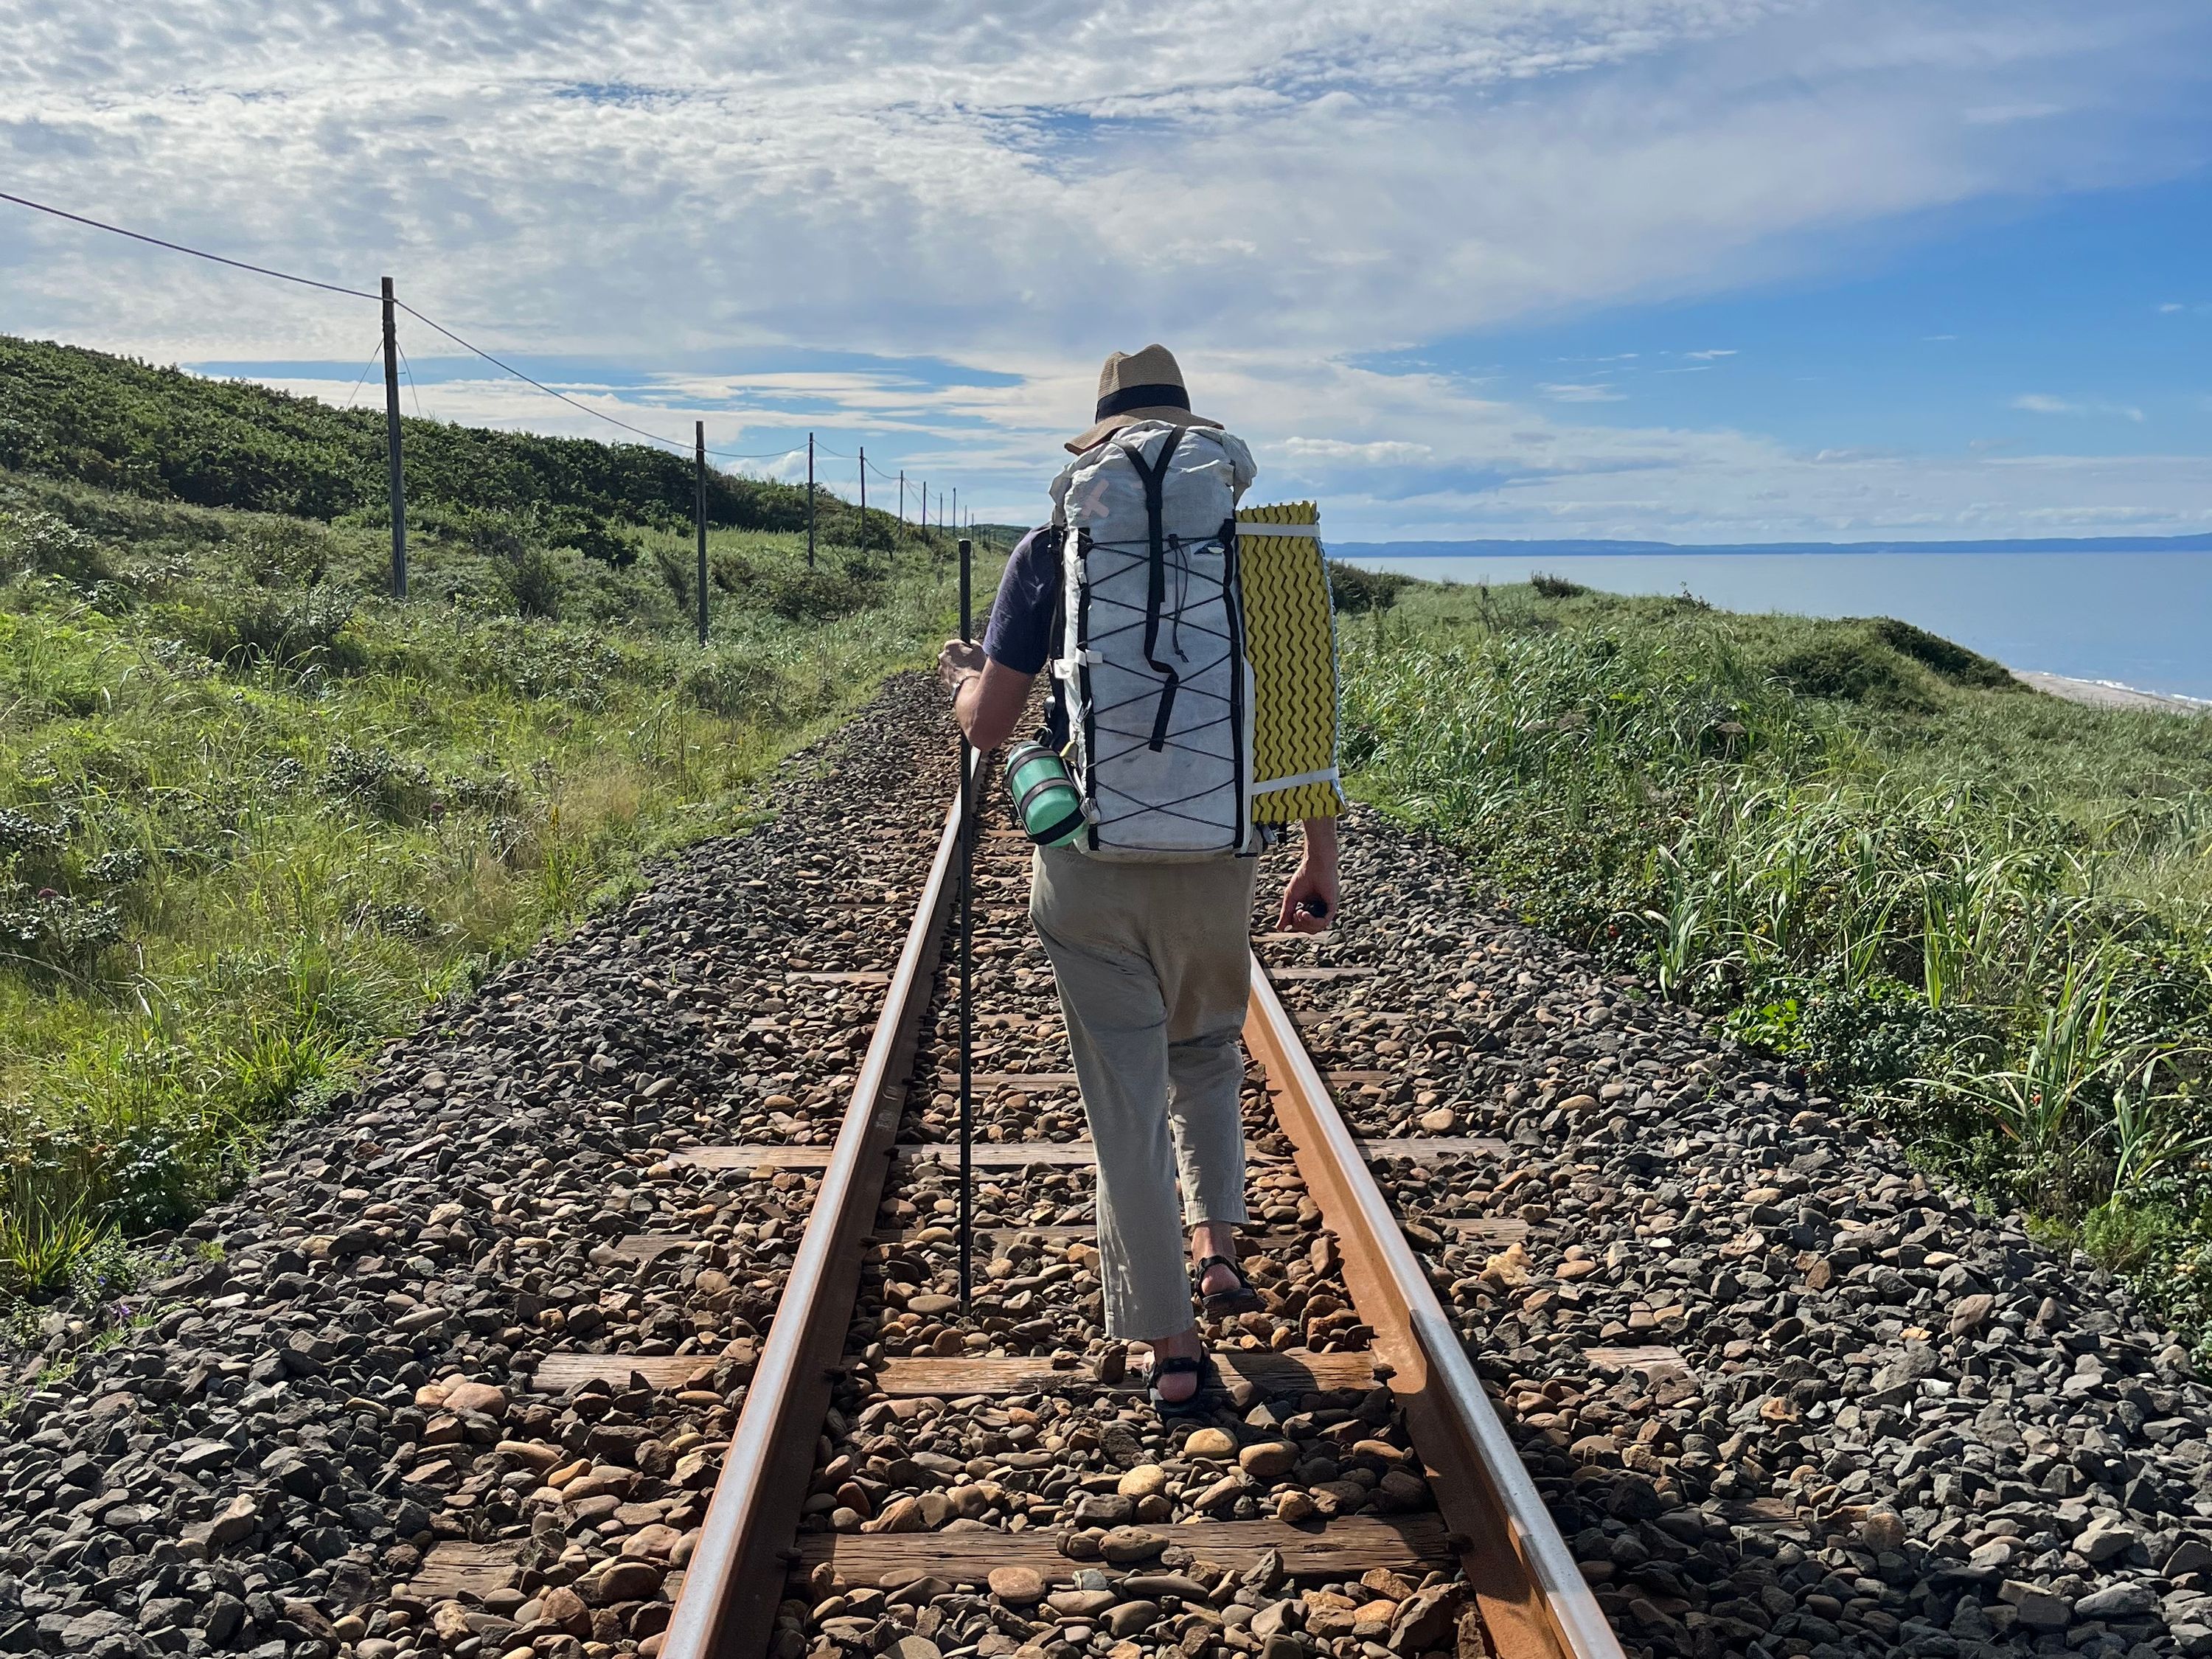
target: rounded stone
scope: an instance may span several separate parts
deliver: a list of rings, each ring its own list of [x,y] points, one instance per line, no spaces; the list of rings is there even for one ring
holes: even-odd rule
[[[1223,1460],[1234,1456],[1237,1451],[1236,1439],[1226,1431],[1217,1427],[1205,1426],[1194,1431],[1183,1443],[1182,1453],[1186,1457]]]
[[[1160,1619],[1161,1608],[1156,1601],[1141,1600],[1121,1603],[1106,1613],[1105,1623],[1109,1632],[1118,1638],[1127,1638],[1150,1627]]]
[[[1119,1495],[1134,1499],[1139,1499],[1162,1492],[1167,1483],[1166,1472],[1158,1464],[1139,1464],[1123,1474],[1117,1483],[1116,1491]]]
[[[1027,1607],[1043,1599],[1046,1588],[1043,1577],[1033,1569],[1018,1565],[1003,1565],[991,1570],[988,1576],[988,1583],[992,1595],[1009,1606]]]
[[[1150,1559],[1159,1554],[1168,1541],[1156,1533],[1137,1527],[1122,1527],[1111,1529],[1099,1541],[1100,1553],[1110,1564],[1125,1565]]]

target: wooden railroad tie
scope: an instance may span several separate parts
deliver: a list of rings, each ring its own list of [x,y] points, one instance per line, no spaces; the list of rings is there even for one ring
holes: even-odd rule
[[[435,1543],[424,1556],[413,1578],[393,1585],[390,1595],[394,1601],[427,1608],[465,1595],[478,1599],[515,1585],[520,1577],[519,1545],[513,1543],[483,1543],[450,1540]]]
[[[1090,1362],[1070,1354],[1056,1365],[1054,1357],[920,1356],[887,1358],[875,1371],[876,1389],[890,1397],[954,1399],[1080,1389],[1135,1392],[1139,1372],[1116,1384],[1102,1384]],[[638,1377],[655,1390],[710,1389],[718,1361],[712,1356],[554,1353],[542,1358],[529,1384],[534,1392],[555,1396],[595,1380],[622,1388]],[[1278,1396],[1371,1387],[1376,1356],[1370,1351],[1323,1353],[1297,1350],[1278,1352],[1216,1348],[1212,1355],[1225,1379],[1239,1379]],[[1600,1369],[1636,1370],[1654,1382],[1695,1375],[1679,1350],[1656,1345],[1639,1347],[1591,1347],[1583,1351],[1585,1361]]]
[[[1526,1240],[1530,1224],[1517,1218],[1437,1218],[1422,1223],[1434,1230],[1447,1231],[1467,1241],[1502,1245]],[[1020,1241],[1060,1243],[1096,1238],[1096,1223],[1030,1225],[999,1224],[976,1230],[976,1237],[999,1245]],[[1240,1255],[1305,1250],[1317,1234],[1263,1229],[1240,1232],[1237,1240]],[[878,1232],[877,1242],[904,1246],[921,1242],[948,1242],[953,1237],[948,1221]],[[925,1240],[925,1234],[942,1235],[939,1239]]]
[[[1285,1571],[1294,1577],[1329,1580],[1354,1577],[1374,1567],[1423,1571],[1455,1561],[1447,1526],[1438,1515],[1426,1514],[1396,1517],[1357,1516],[1339,1518],[1313,1530],[1278,1521],[1204,1522],[1157,1526],[1147,1529],[1190,1550],[1194,1555],[1237,1571],[1249,1568],[1268,1549],[1279,1552]],[[981,1583],[996,1566],[1017,1565],[1032,1568],[1049,1584],[1068,1584],[1085,1565],[1060,1553],[1058,1527],[1013,1533],[988,1529],[884,1534],[805,1533],[796,1540],[801,1569],[825,1561],[854,1583],[876,1583],[884,1575],[920,1570],[951,1583]]]
[[[743,1145],[691,1147],[670,1155],[672,1164],[713,1170],[799,1170],[825,1168],[831,1160],[831,1146]],[[972,1148],[973,1166],[981,1170],[1036,1167],[1087,1167],[1097,1161],[1091,1142],[1086,1141],[978,1142]],[[1509,1150],[1504,1140],[1486,1137],[1383,1137],[1359,1141],[1365,1156],[1426,1161],[1468,1157],[1502,1158]],[[909,1163],[933,1158],[956,1162],[959,1152],[957,1142],[902,1143],[893,1149],[895,1157]],[[1280,1157],[1247,1144],[1247,1159],[1255,1164],[1280,1164]]]
[[[947,1398],[1048,1392],[1070,1387],[1133,1393],[1141,1386],[1141,1371],[1133,1371],[1120,1384],[1102,1384],[1090,1363],[1056,1368],[1052,1357],[937,1357],[889,1358],[877,1369],[876,1387],[890,1396]],[[1216,1348],[1212,1355],[1225,1380],[1246,1380],[1270,1395],[1299,1395],[1375,1386],[1373,1352],[1273,1352]]]

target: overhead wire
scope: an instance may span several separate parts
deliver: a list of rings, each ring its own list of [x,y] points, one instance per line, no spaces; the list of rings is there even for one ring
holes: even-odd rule
[[[654,433],[605,413],[550,387],[444,326],[404,301],[395,300],[395,305],[452,342],[549,396],[598,419],[681,453],[690,453],[693,447]]]
[[[381,300],[380,295],[271,268],[257,265],[125,228],[2,191],[0,198],[48,215],[133,240],[245,270],[330,292],[374,301]]]
[[[382,349],[380,339],[372,350],[349,394],[344,407],[349,410],[352,408],[368,373],[374,368],[381,356]]]
[[[70,222],[228,267],[334,294],[381,303],[383,295],[235,258],[128,228],[1,190],[0,199]],[[544,384],[444,325],[396,296],[392,303],[451,342],[541,392],[594,418],[681,453],[692,453],[695,447],[618,418]],[[783,450],[750,454],[708,449],[707,454],[719,459],[779,459],[801,452],[802,445]],[[408,363],[408,380],[419,418],[422,414],[417,383]],[[369,370],[365,368],[345,405],[350,409]],[[817,448],[840,459],[855,459],[817,442]],[[888,479],[896,476],[876,467],[878,475]]]
[[[419,395],[419,385],[412,373],[411,363],[404,351],[404,346],[399,346],[395,334],[394,343],[398,349],[419,420],[425,418]]]

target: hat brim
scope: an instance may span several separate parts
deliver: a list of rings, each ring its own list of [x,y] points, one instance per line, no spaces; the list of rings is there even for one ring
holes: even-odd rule
[[[1194,427],[1223,429],[1219,422],[1196,416],[1188,410],[1171,406],[1158,406],[1123,411],[1098,422],[1064,446],[1072,453],[1081,455],[1125,427],[1154,420],[1184,428]]]

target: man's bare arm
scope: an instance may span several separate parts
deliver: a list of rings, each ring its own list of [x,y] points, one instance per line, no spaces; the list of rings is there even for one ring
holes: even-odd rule
[[[1299,866],[1285,886],[1279,918],[1279,929],[1289,932],[1321,933],[1336,926],[1340,903],[1338,820],[1332,818],[1309,818],[1302,822],[1304,850]],[[1310,902],[1317,908],[1311,909],[1301,908]]]
[[[956,718],[972,745],[985,751],[999,747],[1012,735],[1022,717],[1036,676],[1016,672],[988,658],[978,643],[954,641],[945,645],[939,661],[940,678],[952,695]]]

